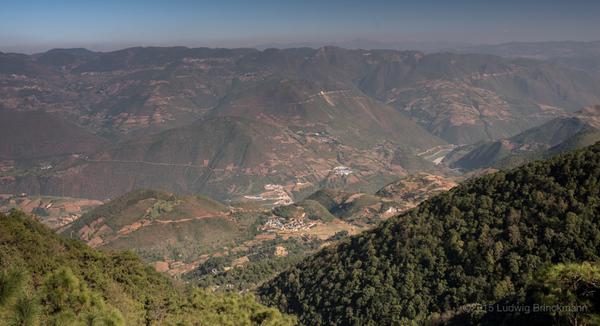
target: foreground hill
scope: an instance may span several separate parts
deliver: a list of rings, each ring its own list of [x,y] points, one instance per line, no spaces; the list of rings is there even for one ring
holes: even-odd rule
[[[159,270],[178,274],[194,268],[194,262],[225,247],[254,238],[261,213],[242,215],[236,215],[225,205],[201,196],[186,196],[151,190],[137,190],[114,199],[90,211],[74,222],[59,230],[64,235],[82,240],[92,247],[107,250],[131,250],[136,252],[149,262],[155,263]]]
[[[153,190],[136,190],[116,198],[88,212],[74,222],[58,230],[63,235],[85,241],[89,245],[100,250],[109,251],[130,250],[136,252],[147,262],[153,265],[156,270],[173,275],[180,275],[194,271],[197,276],[212,275],[212,270],[221,273],[235,267],[244,268],[250,265],[261,264],[271,260],[295,261],[309,253],[313,252],[339,231],[357,228],[349,223],[339,220],[315,223],[309,227],[308,220],[272,225],[274,215],[270,208],[250,203],[227,206],[203,196],[181,195]]]
[[[129,253],[115,253],[107,254],[96,251],[77,241],[66,240],[22,213],[14,211],[7,215],[0,214],[0,310],[0,320],[18,325],[34,325],[38,323],[46,325],[217,325],[292,325],[294,320],[273,309],[262,306],[249,296],[219,295],[184,287],[175,283],[146,266],[136,257]]]
[[[203,287],[225,290],[252,290],[324,246],[331,245],[346,237],[371,228],[378,223],[400,212],[413,207],[428,197],[455,186],[455,181],[426,173],[406,177],[387,185],[375,194],[353,193],[335,189],[322,189],[293,204],[278,206],[267,212],[263,211],[263,215],[268,218],[264,224],[259,227],[260,233],[252,240],[223,254],[214,255],[200,264],[194,272],[186,274],[187,278]],[[252,216],[246,208],[247,216]],[[241,250],[244,246],[250,248]],[[260,212],[255,210],[254,215]]]
[[[299,315],[302,322],[313,325],[322,324],[346,325],[351,324],[379,324],[440,322],[446,320],[469,304],[483,305],[504,300],[523,300],[529,281],[537,271],[553,264],[600,260],[600,225],[598,219],[600,212],[600,143],[590,147],[569,153],[547,161],[538,161],[510,171],[500,172],[469,181],[447,192],[428,200],[409,212],[388,220],[375,229],[347,239],[305,260],[261,287],[259,291],[263,301]]]

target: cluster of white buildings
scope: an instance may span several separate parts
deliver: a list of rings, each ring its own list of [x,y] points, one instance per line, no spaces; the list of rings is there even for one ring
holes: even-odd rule
[[[266,231],[270,230],[291,231],[297,231],[305,229],[309,229],[315,226],[317,224],[313,222],[313,223],[306,224],[303,219],[294,218],[289,220],[289,221],[283,218],[279,217],[271,217],[262,227],[261,225],[260,230]]]
[[[351,168],[344,166],[338,166],[334,168],[333,171],[336,175],[346,176],[352,174],[353,172]]]

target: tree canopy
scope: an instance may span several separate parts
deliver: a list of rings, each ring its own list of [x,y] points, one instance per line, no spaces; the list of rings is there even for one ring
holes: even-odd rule
[[[291,325],[295,323],[295,319],[258,303],[252,295],[216,293],[180,284],[153,270],[132,253],[103,253],[90,248],[82,242],[63,238],[21,212],[13,211],[6,215],[0,213],[0,319],[14,325],[216,325]]]
[[[484,305],[505,300],[526,300],[530,282],[539,271],[554,265],[598,260],[600,253],[600,143],[545,161],[537,161],[509,171],[503,171],[466,182],[454,189],[430,199],[411,211],[390,219],[374,229],[342,241],[339,245],[327,248],[301,262],[262,286],[258,291],[263,301],[299,316],[301,322],[313,325],[363,325],[440,323],[449,320],[465,306],[476,304]],[[558,301],[570,297],[557,287]]]

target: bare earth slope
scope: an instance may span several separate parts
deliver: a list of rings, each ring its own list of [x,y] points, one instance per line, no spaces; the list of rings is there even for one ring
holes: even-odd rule
[[[488,55],[440,53],[429,54],[413,51],[368,50],[348,50],[334,47],[276,50],[138,47],[105,53],[98,53],[77,49],[55,50],[36,55],[0,54],[0,107],[13,112],[42,111],[111,140],[113,146],[89,150],[82,148],[88,141],[71,144],[70,139],[88,139],[79,133],[72,134],[55,146],[65,152],[86,153],[45,164],[12,168],[14,162],[3,163],[0,191],[5,192],[106,199],[140,187],[148,187],[170,191],[205,194],[219,199],[258,198],[268,185],[281,186],[289,197],[298,198],[322,187],[347,187],[364,192],[373,191],[407,173],[437,168],[417,155],[448,144],[469,144],[509,137],[558,117],[563,117],[578,108],[600,103],[599,81],[585,72],[542,61],[504,58]],[[53,129],[79,130],[74,126]],[[430,159],[438,165],[442,157]]]

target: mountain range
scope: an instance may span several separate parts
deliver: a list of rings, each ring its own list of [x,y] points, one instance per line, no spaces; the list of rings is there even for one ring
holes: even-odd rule
[[[600,106],[592,106],[560,118],[555,118],[540,126],[532,128],[509,138],[455,149],[459,152],[471,149],[465,155],[460,154],[457,161],[450,163],[451,166],[469,170],[478,168],[491,167],[497,168],[515,166],[533,159],[548,157],[567,150],[589,146],[600,140]],[[447,161],[451,161],[453,155],[449,154]]]
[[[523,57],[537,59],[541,59],[588,71],[600,72],[600,41],[585,42],[577,41],[554,41],[550,42],[515,42],[493,45],[486,45],[459,47],[453,50],[457,52],[482,53],[502,56],[505,57]]]
[[[598,287],[600,276],[598,211],[600,158],[600,53],[597,42],[549,42],[455,47],[450,53],[407,50],[346,49],[332,46],[313,48],[218,49],[175,47],[138,47],[98,53],[84,49],[56,49],[32,55],[0,52],[0,319],[22,324],[25,316],[35,324],[215,324],[400,325],[595,324],[600,321]],[[530,314],[493,312],[485,307],[536,305],[586,305],[586,311],[576,315],[553,311]]]
[[[10,53],[0,53],[0,108],[9,115],[38,114],[37,118],[25,119],[26,123],[42,120],[42,124],[19,127],[19,130],[37,130],[24,137],[29,143],[48,144],[39,154],[28,158],[8,136],[0,138],[3,171],[0,177],[0,190],[4,192],[79,197],[105,200],[139,188],[159,189],[171,192],[204,194],[219,200],[241,200],[247,197],[259,198],[269,185],[279,185],[290,199],[299,199],[323,187],[344,187],[352,191],[372,192],[407,174],[425,170],[441,174],[452,168],[440,163],[444,155],[455,147],[508,138],[600,102],[598,92],[600,81],[594,74],[552,61],[502,57],[485,54],[425,53],[414,51],[380,50],[349,50],[335,47],[280,49],[220,49],[174,47],[170,48],[131,48],[107,53],[76,49],[58,49],[30,56]],[[63,148],[51,145],[58,140],[63,143]],[[77,144],[67,145],[76,138]]]

